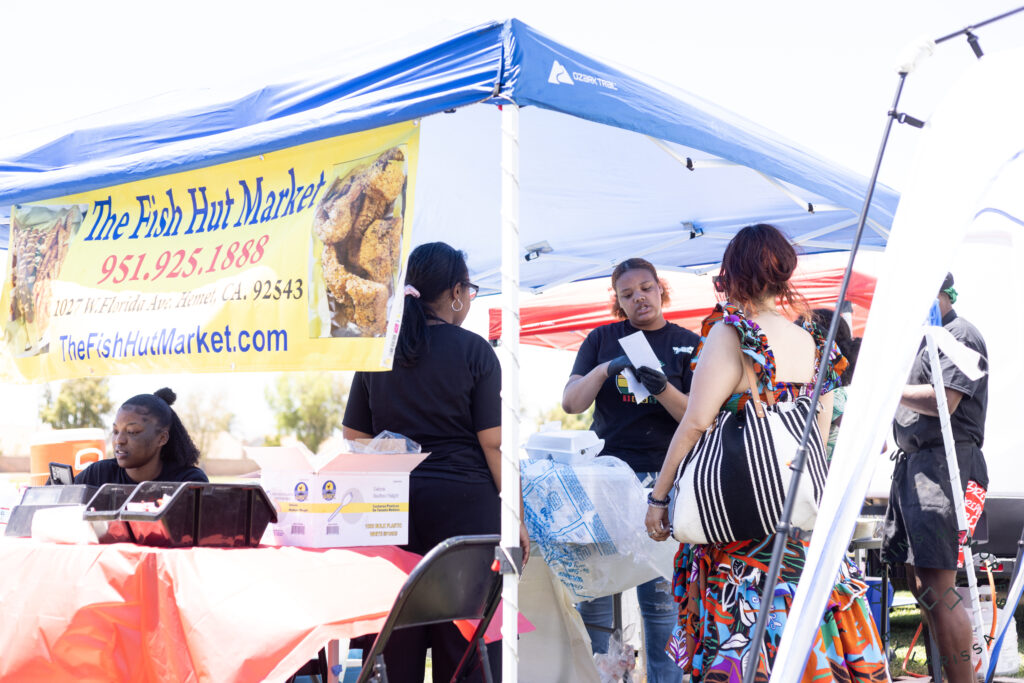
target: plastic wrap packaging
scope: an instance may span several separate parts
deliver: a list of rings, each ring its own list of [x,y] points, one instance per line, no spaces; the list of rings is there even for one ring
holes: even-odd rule
[[[420,444],[400,434],[384,430],[371,439],[356,439],[347,441],[352,453],[367,454],[406,454],[423,452]]]
[[[632,673],[636,667],[636,653],[634,649],[629,643],[625,642],[630,636],[629,630],[624,638],[620,630],[616,630],[609,638],[608,649],[606,653],[595,653],[593,657],[600,677],[600,683],[629,683],[633,680]]]
[[[31,519],[31,537],[36,540],[59,543],[84,544],[97,543],[98,539],[91,525],[83,520],[82,516],[86,505],[66,505],[39,509]]]
[[[644,518],[647,510],[646,493],[631,468],[620,459],[610,456],[599,456],[587,464],[568,465],[549,460],[523,462],[522,473],[526,525],[535,546],[540,548],[546,562],[567,588],[575,601],[587,600],[620,592],[659,576],[671,577],[673,557],[678,546],[675,542],[653,542],[644,531]]]

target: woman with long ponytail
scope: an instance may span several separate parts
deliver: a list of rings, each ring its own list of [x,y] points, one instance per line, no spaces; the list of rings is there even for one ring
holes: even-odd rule
[[[496,534],[500,531],[501,444],[501,370],[494,351],[482,337],[461,328],[478,289],[470,280],[464,254],[444,242],[419,245],[410,255],[406,268],[403,320],[396,349],[393,371],[355,373],[342,425],[345,439],[368,438],[387,430],[417,441],[429,455],[411,474],[409,542],[404,549],[423,555],[444,539],[463,534]],[[433,681],[449,681],[466,647],[466,641],[451,623],[395,631],[384,652],[389,681],[422,683],[426,649],[431,647]],[[500,681],[501,661],[500,642],[487,646],[493,680]],[[520,526],[520,539],[528,555],[529,541],[524,527]],[[468,680],[483,680],[479,669]]]

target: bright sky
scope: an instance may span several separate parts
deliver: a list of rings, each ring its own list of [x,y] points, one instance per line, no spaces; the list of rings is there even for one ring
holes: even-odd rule
[[[260,0],[240,2],[183,0],[163,3],[40,1],[2,4],[0,18],[7,29],[0,44],[0,93],[0,156],[52,137],[52,126],[100,112],[94,120],[109,119],[109,109],[140,101],[173,109],[195,99],[182,91],[246,92],[268,82],[293,80],[340,61],[340,55],[428,29],[447,28],[446,34],[493,19],[516,17],[573,48],[668,81],[777,132],[814,153],[869,175],[897,82],[894,66],[901,51],[920,36],[935,38],[1015,8],[1014,0],[869,0],[844,4],[805,0],[714,2],[634,0],[628,3],[588,2],[445,0],[365,3],[295,0],[284,5]],[[236,375],[113,378],[114,400],[168,384],[182,395],[213,385],[229,387],[240,435],[272,433],[271,415],[261,407],[265,375]],[[974,58],[963,38],[946,44],[907,81],[900,109],[926,119],[946,88]],[[533,409],[555,405],[571,364],[572,354],[526,350],[523,362],[524,405]],[[904,126],[896,128],[882,170],[882,180],[899,190],[913,153],[916,130]],[[36,422],[37,388],[3,386],[0,398],[0,424]],[[1024,14],[978,30],[983,49],[989,53],[1024,43]],[[471,328],[483,332],[486,316],[476,315]]]

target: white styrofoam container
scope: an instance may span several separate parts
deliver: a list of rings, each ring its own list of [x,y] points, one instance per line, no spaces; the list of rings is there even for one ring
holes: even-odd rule
[[[525,450],[531,459],[545,459],[550,458],[558,462],[570,463],[590,460],[601,452],[605,441],[598,438],[595,432],[588,430],[552,430],[537,432],[530,435],[525,445]]]

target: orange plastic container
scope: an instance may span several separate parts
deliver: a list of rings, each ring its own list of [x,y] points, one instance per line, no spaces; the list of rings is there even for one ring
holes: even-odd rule
[[[48,466],[51,461],[71,465],[76,475],[89,465],[105,457],[106,445],[106,436],[104,430],[97,428],[81,428],[40,432],[34,435],[30,443],[30,463],[31,481],[35,486],[44,483],[49,474]]]

